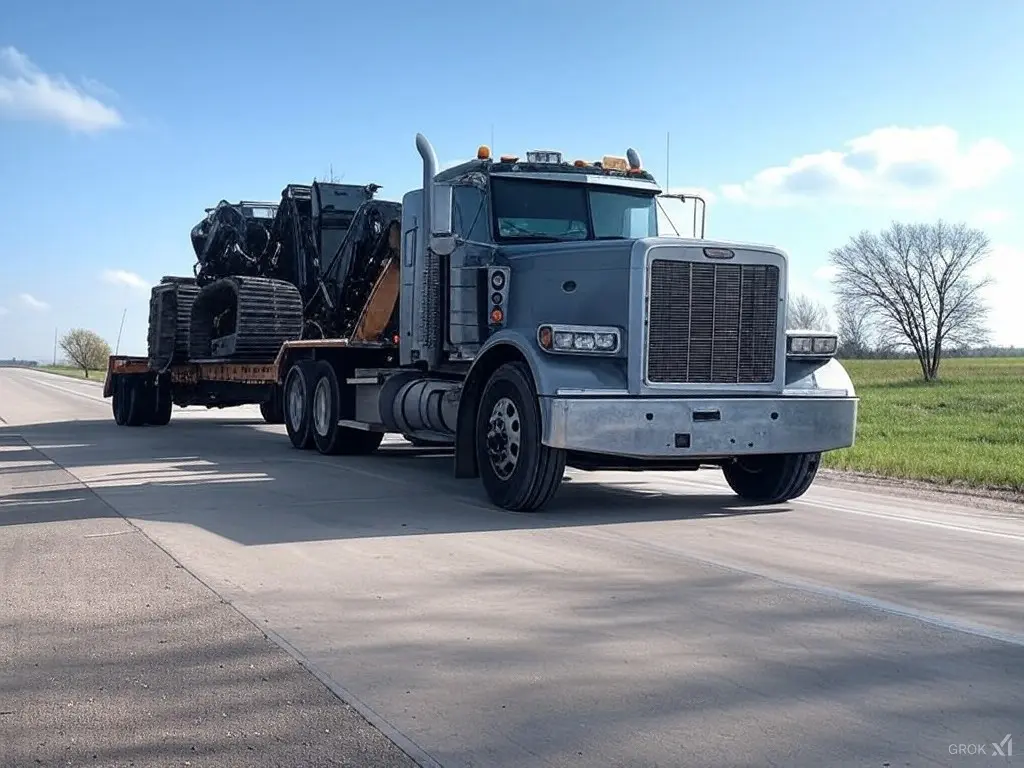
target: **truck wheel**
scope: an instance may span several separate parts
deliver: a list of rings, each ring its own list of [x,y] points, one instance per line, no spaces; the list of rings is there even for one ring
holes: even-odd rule
[[[539,406],[529,370],[522,361],[503,364],[489,379],[482,394],[476,425],[476,453],[482,481],[488,496],[495,505],[512,511],[538,511],[553,497],[562,482],[566,458],[565,451],[544,446],[541,442],[541,424]]]
[[[299,449],[312,448],[313,440],[311,414],[313,361],[301,360],[292,365],[285,380],[283,392],[283,407],[286,430],[293,446]]]
[[[112,412],[116,425],[121,426],[125,426],[127,419],[127,399],[125,381],[123,377],[118,376],[113,382],[112,393]]]
[[[356,429],[339,425],[339,421],[342,417],[342,392],[339,380],[333,366],[329,362],[321,360],[317,364],[315,370],[315,381],[312,400],[312,412],[313,438],[319,453],[329,455],[365,455],[377,450],[383,439],[383,433]]]
[[[152,405],[150,394],[138,378],[130,378],[126,380],[127,400],[125,412],[125,425],[130,426],[141,426],[145,424],[149,416]]]
[[[723,466],[723,473],[728,484],[737,495],[746,500],[768,504],[776,504],[800,497],[809,489],[820,465],[820,453],[751,456],[739,458]]]
[[[168,387],[158,387],[151,393],[152,407],[151,417],[148,420],[150,424],[157,426],[164,426],[168,424],[172,415],[173,401]]]
[[[284,416],[281,392],[280,388],[275,387],[272,394],[268,400],[260,404],[260,412],[266,424],[280,424],[284,422]]]

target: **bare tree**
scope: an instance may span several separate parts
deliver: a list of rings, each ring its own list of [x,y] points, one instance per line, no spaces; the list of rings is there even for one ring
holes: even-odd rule
[[[106,368],[107,359],[111,353],[109,344],[93,331],[80,328],[70,330],[61,338],[59,343],[71,364],[83,370],[85,377],[89,378],[89,371]]]
[[[817,302],[804,294],[793,294],[790,299],[787,309],[787,328],[791,329],[814,330],[830,330],[828,309],[823,303]]]
[[[850,359],[865,358],[871,350],[873,332],[871,320],[871,308],[864,303],[846,298],[838,301],[835,307],[839,340],[838,356]]]
[[[843,246],[830,251],[831,260],[837,271],[834,283],[838,300],[865,306],[882,334],[913,350],[919,360],[924,380],[937,379],[945,344],[963,345],[983,342],[987,337],[985,322],[987,310],[981,298],[981,289],[988,284],[988,279],[975,279],[970,272],[988,256],[990,244],[985,233],[962,224],[951,225],[941,220],[933,224],[908,224],[895,222],[878,235],[863,231]]]

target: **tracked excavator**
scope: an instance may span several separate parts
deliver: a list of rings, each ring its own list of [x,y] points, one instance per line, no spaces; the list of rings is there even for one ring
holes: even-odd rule
[[[568,465],[580,470],[676,470],[719,467],[736,495],[761,504],[778,504],[804,494],[814,480],[823,452],[853,445],[858,401],[846,369],[835,358],[838,337],[826,331],[786,330],[788,255],[774,246],[704,238],[703,214],[689,237],[658,231],[664,194],[635,151],[570,162],[555,150],[495,157],[482,145],[474,158],[439,172],[431,142],[417,134],[423,182],[396,203],[378,199],[376,185],[288,185],[277,203],[219,202],[190,232],[197,259],[192,278],[168,277],[153,289],[148,358],[111,356],[104,390],[119,426],[168,425],[173,405],[218,407],[259,402],[268,421],[281,421],[294,448],[348,456],[374,453],[387,433],[452,445],[454,476],[479,479],[491,503],[506,510],[539,511],[554,497]]]
[[[378,184],[362,186],[315,182],[311,185],[290,184],[283,189],[279,203],[222,200],[191,230],[191,243],[197,259],[191,277],[166,276],[151,290],[148,368],[161,374],[180,364],[260,365],[273,361],[285,340],[346,338],[354,331],[361,310],[388,257],[396,250],[402,210],[398,203],[375,199]],[[226,407],[259,401],[264,419],[279,424],[283,416],[278,388],[233,387],[229,380],[216,387],[177,388],[171,404]],[[393,335],[398,329],[394,310],[377,335]]]

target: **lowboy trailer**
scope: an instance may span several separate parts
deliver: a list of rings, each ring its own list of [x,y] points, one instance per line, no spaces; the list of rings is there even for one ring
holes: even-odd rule
[[[557,151],[492,158],[488,147],[480,146],[476,158],[438,173],[435,152],[426,138],[417,134],[416,145],[422,160],[423,187],[406,193],[400,206],[366,198],[352,221],[367,207],[392,205],[363,247],[351,251],[367,289],[339,293],[318,311],[317,327],[345,328],[345,333],[311,338],[308,319],[269,309],[242,334],[243,316],[257,317],[253,306],[290,306],[289,282],[271,279],[256,288],[277,299],[243,304],[245,279],[235,280],[236,316],[219,339],[207,326],[213,314],[204,292],[230,293],[221,279],[195,293],[160,320],[176,324],[166,338],[202,337],[190,356],[110,357],[105,389],[118,425],[168,424],[174,404],[220,407],[259,402],[267,422],[283,422],[293,446],[326,454],[370,454],[388,433],[453,446],[455,477],[480,479],[492,504],[509,510],[538,511],[555,495],[567,465],[582,469],[689,470],[716,464],[738,496],[760,503],[780,503],[804,494],[814,480],[822,453],[854,444],[858,401],[852,382],[836,356],[838,338],[829,332],[786,330],[788,257],[780,248],[694,237],[664,237],[658,233],[659,187],[631,148],[624,157],[606,156],[599,162],[565,162]],[[259,340],[284,335],[272,358],[261,357]],[[325,294],[311,281],[308,302]],[[341,310],[350,321],[334,322]]]

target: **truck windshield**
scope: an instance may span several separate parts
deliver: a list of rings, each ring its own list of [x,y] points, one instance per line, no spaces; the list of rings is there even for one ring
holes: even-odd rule
[[[492,178],[492,197],[496,234],[499,240],[543,242],[569,241],[593,239],[619,239],[647,237],[657,235],[657,213],[656,198],[652,193],[619,188],[526,179]]]

